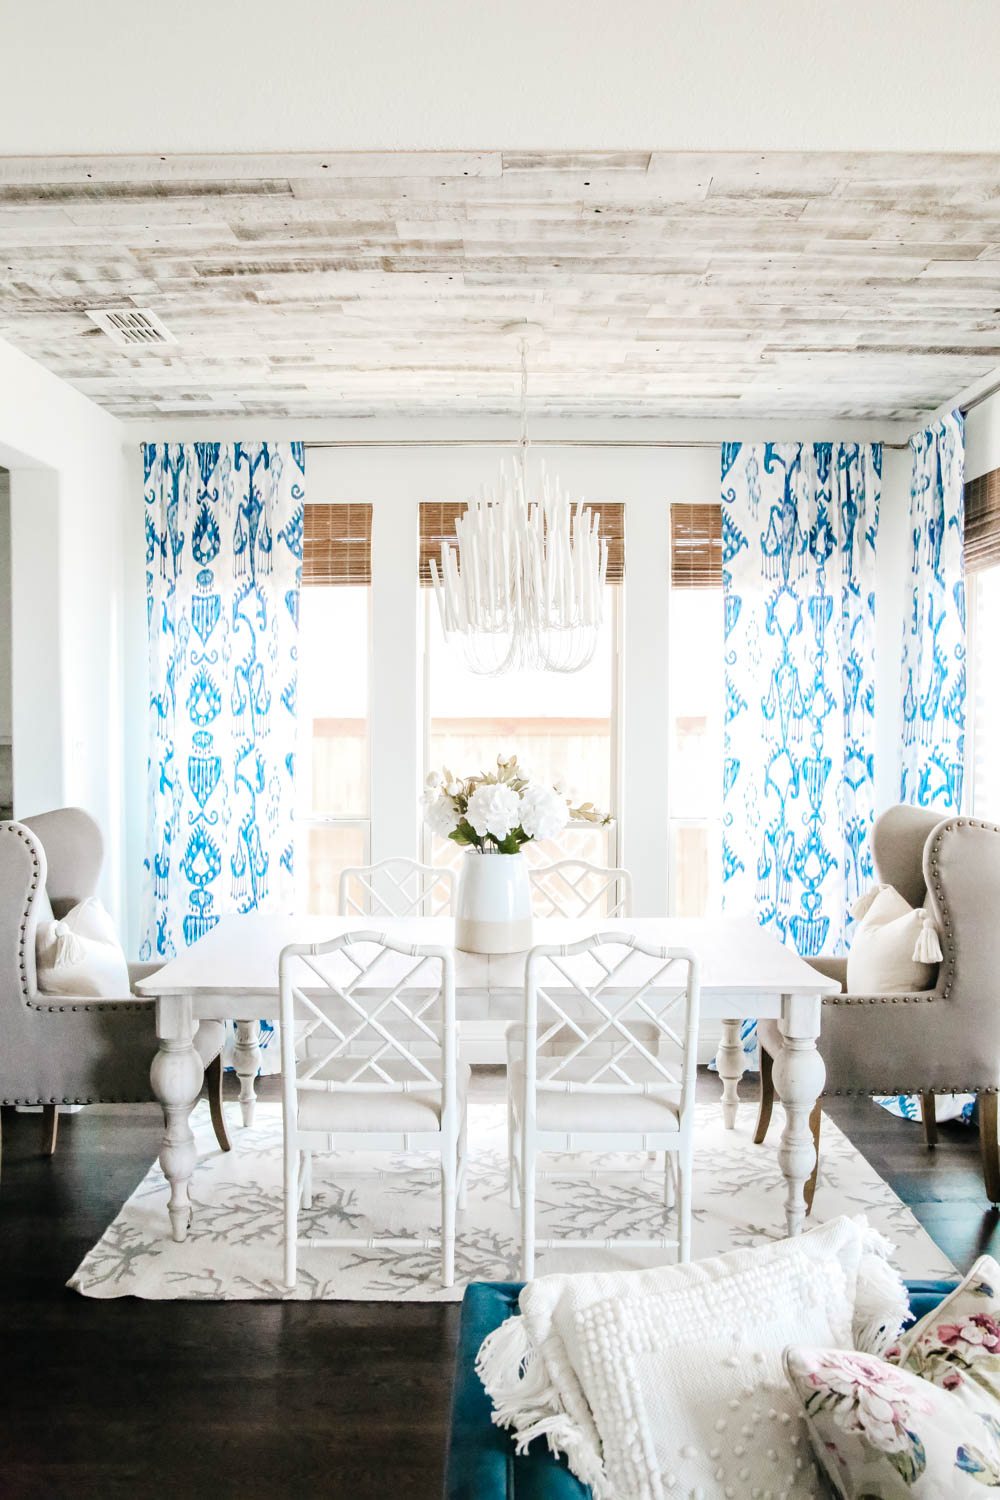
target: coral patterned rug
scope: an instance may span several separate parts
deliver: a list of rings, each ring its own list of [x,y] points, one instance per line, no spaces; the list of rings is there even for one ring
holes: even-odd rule
[[[278,1104],[258,1103],[254,1127],[234,1130],[234,1150],[218,1151],[204,1101],[191,1115],[200,1158],[190,1186],[195,1215],[185,1244],[169,1239],[166,1182],[155,1164],[67,1284],[84,1295],[97,1298],[200,1299],[458,1300],[469,1280],[520,1280],[518,1215],[509,1205],[506,1182],[506,1115],[502,1102],[470,1102],[468,1207],[458,1219],[455,1286],[440,1288],[438,1251],[368,1246],[373,1237],[428,1239],[440,1231],[439,1175],[433,1157],[337,1153],[314,1157],[314,1206],[300,1215],[300,1233],[359,1239],[358,1249],[300,1249],[298,1289],[290,1294],[281,1286],[281,1112]],[[719,1103],[697,1104],[692,1255],[699,1258],[784,1235],[784,1189],[775,1150],[783,1120],[779,1107],[765,1146],[752,1145],[753,1108],[744,1105],[734,1132],[724,1130]],[[661,1172],[640,1157],[546,1157],[538,1188],[538,1235],[578,1239],[671,1234],[672,1211],[665,1220]],[[895,1264],[908,1277],[948,1276],[955,1270],[908,1209],[828,1118],[823,1125],[822,1171],[814,1205],[814,1222],[859,1212],[896,1244]],[[639,1267],[671,1259],[674,1251],[607,1250],[596,1245],[593,1250],[539,1252],[536,1272]],[[598,1162],[618,1169],[594,1175],[559,1175]]]

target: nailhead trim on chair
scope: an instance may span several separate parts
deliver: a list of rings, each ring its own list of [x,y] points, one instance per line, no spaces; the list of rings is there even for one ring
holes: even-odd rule
[[[65,1004],[46,1004],[32,998],[28,990],[26,964],[26,926],[32,897],[39,887],[41,867],[31,832],[12,820],[4,825],[7,830],[24,843],[31,856],[33,867],[33,876],[29,891],[29,900],[20,924],[18,960],[22,996],[27,1007],[43,1013],[146,1012],[155,1009],[155,1001],[73,1003]],[[16,1105],[31,1106],[42,1104],[90,1105],[96,1103],[149,1103],[150,1099],[119,1096],[94,1097],[39,1098],[17,1097],[0,1099],[0,1106]]]
[[[146,1013],[155,1008],[155,1002],[142,1000],[83,1003],[75,1002],[66,1004],[46,1003],[31,996],[28,989],[26,966],[26,935],[27,919],[32,897],[38,888],[41,874],[41,867],[33,841],[26,836],[28,831],[14,821],[6,825],[7,829],[22,841],[29,850],[33,866],[33,876],[29,891],[29,901],[24,913],[19,931],[19,969],[22,994],[27,1007],[43,1013],[84,1013],[112,1011],[116,1013]],[[89,1103],[96,1101],[63,1099],[37,1102]],[[6,1100],[2,1103],[23,1103],[28,1101],[18,1100]],[[105,1102],[142,1102],[114,1100]]]
[[[33,840],[26,837],[28,831],[14,821],[6,825],[8,830],[23,842],[29,851],[33,866],[33,877],[29,892],[29,908],[30,898],[37,890],[41,872],[41,867]],[[22,994],[29,1007],[32,1002],[28,991],[26,965],[26,928],[28,912],[26,907],[19,931],[19,969]]]
[[[830,1005],[871,1005],[893,1003],[930,1004],[943,997],[936,990],[926,992],[914,992],[902,995],[853,996],[842,994],[838,996],[823,996],[821,1002],[823,1006]]]
[[[83,1106],[99,1103],[128,1104],[147,1104],[153,1102],[148,1097],[103,1096],[99,1097],[82,1097],[44,1098],[16,1097],[0,1099],[0,1106],[16,1105],[31,1106],[50,1104],[79,1105]]]
[[[927,1091],[924,1084],[902,1084],[880,1086],[874,1089],[838,1089],[831,1091],[824,1091],[824,1096],[847,1097],[873,1097],[877,1095],[893,1096],[899,1094],[918,1094]],[[962,1093],[969,1094],[994,1094],[998,1092],[997,1086],[978,1087],[956,1083],[949,1085],[939,1085],[932,1091],[936,1094]]]
[[[932,835],[928,864],[932,873],[933,891],[941,916],[945,937],[944,950],[946,956],[942,963],[936,991],[895,996],[849,997],[845,995],[822,998],[822,1005],[838,1005],[888,1003],[930,1004],[939,999],[947,999],[950,995],[955,975],[954,948],[951,937],[952,921],[939,876],[941,846],[944,838],[957,828],[974,827],[1000,834],[1000,825],[982,820],[959,818],[949,820]],[[837,1097],[871,1097],[875,1094],[890,1096],[898,1094],[915,1094],[927,1091],[922,1084],[887,1085],[874,1090],[837,1089],[832,1093]],[[934,1093],[996,1094],[998,1090],[996,1086],[979,1087],[957,1083],[935,1089]]]

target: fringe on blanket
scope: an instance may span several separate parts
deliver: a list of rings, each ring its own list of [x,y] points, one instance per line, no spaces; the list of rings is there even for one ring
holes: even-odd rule
[[[882,1357],[897,1340],[909,1316],[909,1299],[903,1280],[888,1261],[895,1248],[888,1239],[869,1226],[865,1226],[862,1246],[863,1253],[859,1262],[853,1325],[854,1346],[861,1351]]]
[[[544,1437],[553,1455],[564,1454],[574,1474],[592,1489],[595,1500],[603,1500],[610,1495],[604,1467],[587,1436],[564,1408],[559,1391],[549,1380],[540,1354],[528,1335],[523,1318],[518,1314],[510,1317],[486,1337],[476,1357],[475,1368],[493,1404],[492,1422],[496,1425],[514,1431],[516,1453],[522,1453],[535,1438]]]

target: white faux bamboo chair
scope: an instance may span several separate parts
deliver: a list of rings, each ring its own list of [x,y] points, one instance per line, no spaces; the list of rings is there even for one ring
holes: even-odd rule
[[[338,914],[343,917],[379,915],[388,916],[433,915],[449,916],[453,914],[454,873],[451,869],[429,866],[405,857],[393,857],[370,866],[346,868],[339,877]]]
[[[665,1151],[664,1204],[669,1209],[676,1193],[677,1236],[623,1240],[631,1248],[677,1248],[680,1262],[690,1259],[693,1126],[700,989],[698,961],[692,951],[649,946],[630,933],[602,932],[570,945],[540,945],[531,951],[526,964],[524,1022],[508,1029],[508,1155],[512,1205],[522,1207],[522,1278],[532,1278],[536,1248],[592,1248],[595,1240],[538,1239],[535,1232],[536,1153],[540,1152]]]
[[[602,867],[581,859],[568,858],[546,865],[535,866],[529,872],[532,889],[534,915],[541,917],[557,916],[568,917],[594,916],[605,917],[630,917],[632,913],[632,893],[630,872],[626,869]]]
[[[459,1068],[452,952],[442,947],[402,944],[379,932],[358,930],[315,944],[291,944],[282,950],[279,961],[284,1149],[284,1264],[286,1285],[296,1286],[298,1247],[335,1248],[364,1244],[405,1249],[440,1247],[442,1285],[453,1284],[456,1204],[464,1208],[467,1068]],[[298,1209],[312,1207],[312,1151],[333,1151],[345,1136],[361,1150],[428,1150],[441,1155],[441,1239],[378,1237],[367,1240],[298,1236]]]

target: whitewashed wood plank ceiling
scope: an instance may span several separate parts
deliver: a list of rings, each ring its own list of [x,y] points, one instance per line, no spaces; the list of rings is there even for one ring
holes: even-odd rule
[[[511,412],[518,396],[517,348],[503,327],[527,319],[543,331],[530,356],[531,409],[561,415],[915,419],[1000,365],[1000,155],[450,152],[189,157],[0,158],[0,335],[124,419],[204,414],[292,418],[389,413]],[[86,309],[127,306],[152,309],[178,340],[162,347],[119,349],[86,315]]]

